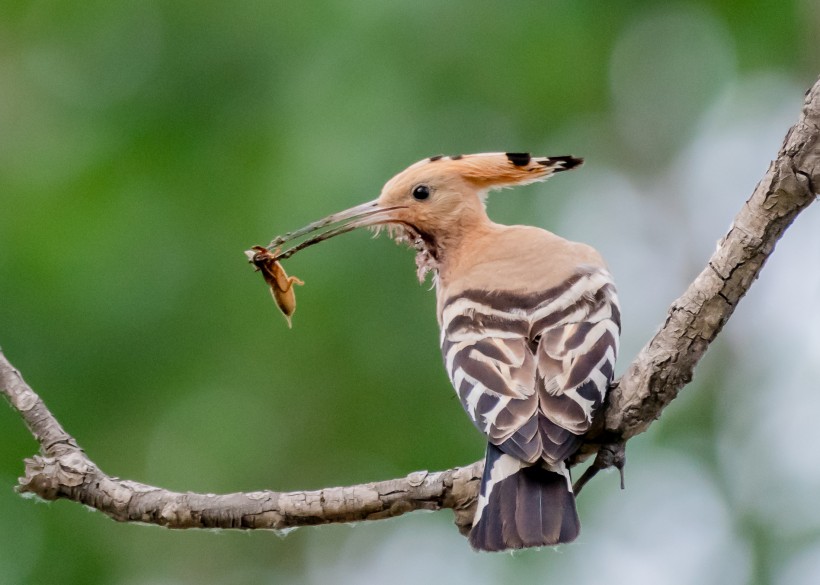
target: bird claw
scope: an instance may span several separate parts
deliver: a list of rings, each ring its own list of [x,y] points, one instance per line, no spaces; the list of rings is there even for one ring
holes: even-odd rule
[[[619,471],[620,479],[620,488],[625,490],[625,478],[624,469],[626,461],[625,443],[619,442],[617,443],[609,443],[601,445],[594,461],[584,472],[580,478],[575,483],[573,487],[576,496],[586,484],[590,480],[602,470],[614,467]]]

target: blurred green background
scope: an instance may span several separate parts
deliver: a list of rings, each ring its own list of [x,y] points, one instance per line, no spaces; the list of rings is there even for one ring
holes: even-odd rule
[[[621,372],[663,319],[665,308],[695,276],[797,119],[804,91],[820,72],[820,8],[815,0],[670,2],[516,1],[201,2],[0,0],[0,346],[61,421],[106,473],[172,489],[210,492],[309,489],[397,477],[419,469],[443,469],[481,458],[484,446],[453,395],[438,353],[433,293],[416,282],[411,252],[360,232],[299,254],[287,267],[306,281],[290,331],[241,252],[319,217],[375,197],[387,178],[425,156],[505,150],[586,156],[587,166],[548,183],[493,195],[488,208],[495,221],[532,223],[601,248],[619,283],[624,311]],[[579,499],[584,529],[578,543],[557,549],[496,556],[472,554],[447,511],[361,525],[300,529],[290,534],[176,531],[117,523],[70,502],[41,504],[18,497],[12,488],[35,444],[15,412],[0,407],[0,583],[168,585],[203,583],[498,583],[815,583],[820,570],[820,466],[811,448],[820,407],[819,223],[818,211],[810,208],[787,234],[771,263],[698,369],[695,381],[646,434],[630,442],[626,492],[618,491],[616,475],[599,476]]]

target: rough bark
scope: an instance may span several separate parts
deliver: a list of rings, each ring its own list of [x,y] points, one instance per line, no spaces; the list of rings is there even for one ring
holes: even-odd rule
[[[418,471],[397,479],[345,487],[336,487],[313,491],[283,492],[263,491],[219,495],[176,492],[110,476],[101,471],[62,427],[42,401],[0,350],[0,390],[19,413],[40,446],[40,454],[26,460],[25,476],[19,479],[17,491],[35,495],[46,500],[67,499],[79,502],[96,509],[119,521],[150,523],[172,528],[284,529],[326,523],[384,519],[415,510],[454,509],[459,527],[468,527],[471,519],[469,510],[473,503],[482,469],[482,462],[441,472]]]
[[[268,491],[220,495],[179,493],[105,475],[86,455],[0,351],[0,390],[18,411],[40,446],[40,454],[26,460],[25,476],[19,480],[18,491],[50,500],[66,498],[94,508],[119,521],[151,523],[173,528],[287,529],[292,527],[387,518],[415,510],[453,508],[460,531],[469,529],[483,462],[439,472],[422,471],[388,481],[310,491],[284,493]],[[780,152],[722,240],[708,264],[682,296],[672,304],[659,331],[640,352],[621,379],[612,386],[598,438],[591,439],[579,459],[596,451],[600,454],[583,483],[601,467],[622,466],[624,441],[646,430],[692,378],[694,367],[732,314],[735,307],[757,277],[780,237],[799,213],[815,200],[820,184],[820,79],[807,94],[801,117],[789,131]]]
[[[661,328],[641,351],[611,392],[606,413],[606,431],[624,440],[644,431],[692,378],[694,367],[730,317],[738,303],[757,277],[781,236],[801,211],[814,201],[820,187],[820,80],[807,93],[800,120],[788,132],[776,159],[771,163],[767,172],[737,216],[706,266],[680,298],[673,303]]]

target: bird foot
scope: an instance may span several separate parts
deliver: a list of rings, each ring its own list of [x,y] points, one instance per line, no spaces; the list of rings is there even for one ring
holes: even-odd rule
[[[576,481],[573,487],[576,496],[586,484],[590,480],[600,471],[612,467],[618,469],[620,476],[620,486],[622,490],[625,489],[624,469],[626,461],[625,443],[619,442],[617,443],[609,443],[601,445],[594,461],[584,472],[580,478]]]

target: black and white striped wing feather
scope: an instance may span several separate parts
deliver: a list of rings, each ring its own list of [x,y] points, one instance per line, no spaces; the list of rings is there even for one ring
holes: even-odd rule
[[[442,350],[448,374],[465,409],[477,427],[504,452],[527,463],[543,460],[552,463],[562,462],[577,449],[582,434],[588,430],[595,413],[601,405],[612,376],[618,345],[620,318],[617,299],[610,275],[599,268],[585,268],[554,289],[531,294],[469,290],[447,300],[442,311]]]

